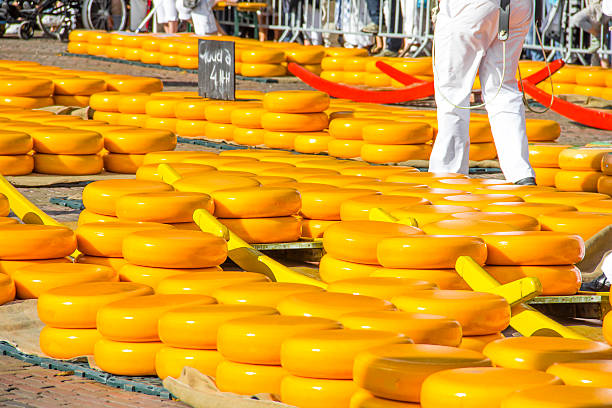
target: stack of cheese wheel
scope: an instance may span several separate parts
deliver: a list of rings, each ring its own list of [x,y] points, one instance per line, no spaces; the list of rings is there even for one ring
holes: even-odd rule
[[[340,329],[341,325],[334,320],[317,317],[291,316],[265,315],[246,317],[225,321],[218,326],[217,347],[224,360],[217,366],[216,375],[216,385],[221,391],[225,391],[248,395],[253,395],[261,393],[281,394],[281,383],[288,373],[281,365],[281,347],[284,341],[293,336],[318,330],[329,330]]]
[[[327,144],[332,139],[325,130],[328,126],[328,115],[324,112],[329,106],[330,100],[327,94],[317,91],[278,91],[265,94],[263,101],[263,106],[266,111],[261,117],[262,126],[265,131],[264,136],[265,146],[286,149],[291,149],[304,153],[320,153],[328,150]]]
[[[416,122],[382,122],[369,125],[363,127],[362,132],[362,136],[365,143],[361,149],[361,158],[367,162],[378,163],[394,163],[412,160],[428,160],[431,152],[431,145],[426,143],[431,141],[433,136],[433,129],[429,124]]]
[[[34,171],[38,173],[65,175],[83,175],[96,174],[102,171],[104,164],[100,153],[104,146],[104,140],[102,135],[92,130],[84,129],[68,129],[61,127],[48,127],[29,131],[34,143]]]
[[[599,191],[599,180],[603,176],[602,169],[602,161],[604,156],[608,153],[612,153],[612,147],[584,147],[582,148],[569,148],[564,150],[559,153],[559,166],[561,169],[555,176],[555,186],[562,191],[574,191],[597,192],[608,193],[612,192],[610,188],[606,188],[606,179],[601,183],[602,191]]]
[[[584,240],[579,236],[563,232],[543,231],[519,231],[481,234],[481,237],[487,245],[488,254],[485,268],[499,283],[507,283],[525,277],[536,277],[541,281],[544,295],[566,295],[575,294],[581,283],[581,273],[573,264],[580,262],[584,255]]]
[[[155,222],[148,222],[143,224],[133,221],[124,221],[112,226],[119,221],[116,210],[117,200],[123,195],[139,193],[157,193],[171,191],[172,187],[160,181],[138,180],[104,180],[91,183],[84,188],[82,197],[85,208],[79,215],[77,232],[84,233],[80,244],[82,253],[75,262],[88,263],[109,266],[117,271],[125,264],[121,247],[123,238],[128,234],[140,228],[173,228],[170,226]],[[102,225],[94,225],[98,222]]]
[[[121,282],[90,282],[86,283],[76,283],[54,288],[46,291],[40,295],[37,305],[39,319],[46,324],[40,334],[39,339],[41,350],[50,357],[57,359],[67,359],[94,354],[94,344],[102,338],[96,327],[96,316],[99,309],[106,304],[122,299],[153,294],[152,289],[145,285]]]
[[[250,108],[255,109],[261,108],[260,102],[246,102],[236,101],[234,102],[222,102],[207,104],[204,110],[204,116],[207,121],[204,130],[206,139],[225,141],[232,141],[234,137],[234,132],[236,128],[232,123],[232,115],[233,111],[242,108],[246,109]],[[253,119],[253,115],[247,115],[248,121]]]
[[[353,365],[356,355],[370,348],[402,343],[413,343],[410,339],[400,334],[385,331],[342,329],[338,330],[319,330],[298,334],[284,340],[281,346],[281,364],[288,374],[281,382],[281,400],[288,404],[306,408],[331,407],[348,407],[352,396],[356,390],[353,380]]]
[[[0,77],[0,105],[25,108],[29,109],[40,108],[46,106],[53,105],[53,82],[47,79],[31,78],[26,77],[27,72],[20,72],[16,70],[6,71]],[[13,68],[18,67],[24,70],[36,70],[41,65],[37,63],[25,61],[4,61],[1,67]]]
[[[496,147],[493,141],[493,137],[488,119],[486,116],[478,116],[471,119],[469,127],[470,144],[469,153],[469,159],[475,161],[494,160],[497,156],[497,152]]]
[[[0,174],[7,176],[25,175],[31,173],[34,167],[34,162],[32,156],[27,154],[33,149],[33,142],[30,135],[22,131],[2,130],[0,133]],[[0,112],[0,117],[2,116],[2,112]]]
[[[369,125],[374,125],[381,122],[380,120],[365,118],[359,118],[352,117],[348,118],[337,118],[330,121],[329,126],[329,134],[333,139],[328,144],[328,152],[330,156],[347,159],[360,157],[362,153],[362,148],[364,144],[363,133],[363,128]]]
[[[206,136],[205,132],[207,124],[205,113],[205,107],[212,102],[210,102],[199,98],[186,98],[175,105],[174,114],[176,118],[176,132],[178,136],[188,138],[202,138]]]
[[[285,65],[286,57],[283,50],[264,47],[254,47],[240,50],[240,75],[248,77],[275,77],[287,75],[287,69]]]
[[[80,77],[78,70],[76,76],[70,77],[62,77],[52,78],[54,85],[54,105],[86,107],[89,105],[90,96],[97,93],[106,91],[106,82],[102,79]],[[87,75],[85,71],[83,75]]]
[[[159,318],[159,337],[165,346],[157,352],[155,365],[158,376],[163,379],[169,376],[175,378],[179,377],[184,366],[188,366],[196,369],[205,375],[216,377],[217,366],[224,360],[217,350],[217,334],[220,326],[226,322],[236,319],[273,315],[277,314],[275,308],[245,304],[219,305],[215,304],[183,307],[166,312]]]
[[[612,196],[612,152],[609,152],[602,156],[601,166],[601,170],[603,174],[598,181],[598,192]]]
[[[94,355],[97,365],[103,370],[112,374],[136,376],[143,376],[156,375],[155,362],[157,352],[164,347],[159,337],[158,330],[158,320],[166,312],[176,308],[200,305],[207,305],[216,303],[215,299],[209,296],[193,294],[156,294],[126,298],[106,304],[99,309],[97,315],[97,328],[102,338],[94,344]]]
[[[561,131],[559,123],[557,121],[544,119],[528,119],[526,122],[526,129],[528,141],[536,143],[548,143],[555,142],[560,137]]]
[[[537,185],[540,186],[555,187],[555,175],[561,171],[559,167],[559,154],[564,150],[571,147],[570,145],[551,143],[529,143],[529,160],[535,172]]]
[[[233,141],[239,145],[254,146],[260,146],[264,144],[264,134],[265,132],[262,127],[261,119],[266,110],[258,104],[248,103],[243,107],[232,110],[230,115],[231,123],[234,127],[233,137]]]

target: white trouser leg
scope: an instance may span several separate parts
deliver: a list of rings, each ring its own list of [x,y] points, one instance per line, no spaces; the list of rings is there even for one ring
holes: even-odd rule
[[[502,87],[499,89],[500,76],[503,65],[503,43],[496,37],[486,53],[481,63],[479,74],[484,98],[494,139],[496,145],[501,168],[506,179],[512,183],[527,177],[534,177],[534,173],[529,163],[528,154],[528,144],[525,123],[525,110],[522,99],[522,95],[518,88],[515,76],[524,40],[529,28],[532,12],[532,5],[531,0],[513,0],[511,6],[509,38],[506,42],[506,65]]]
[[[437,106],[438,132],[430,159],[429,172],[456,172],[469,174],[469,111],[456,106],[468,106],[472,87],[480,62],[497,30],[497,23],[499,2],[494,0],[448,0],[441,2],[434,35],[435,49],[435,64],[434,68],[435,84],[435,98]]]

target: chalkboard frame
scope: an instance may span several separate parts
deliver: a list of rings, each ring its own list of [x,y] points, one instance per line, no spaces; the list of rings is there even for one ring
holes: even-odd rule
[[[235,43],[231,41],[226,41],[206,40],[200,39],[198,42],[198,92],[200,96],[220,100],[235,101]]]

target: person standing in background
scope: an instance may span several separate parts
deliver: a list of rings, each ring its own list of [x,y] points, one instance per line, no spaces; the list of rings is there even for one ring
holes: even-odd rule
[[[156,14],[157,22],[163,25],[164,31],[166,33],[176,33],[178,30],[178,12],[174,0],[154,0],[154,7],[156,7]]]

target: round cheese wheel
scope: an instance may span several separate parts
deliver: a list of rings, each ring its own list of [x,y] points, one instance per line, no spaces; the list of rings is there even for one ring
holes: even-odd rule
[[[224,140],[228,141],[233,140],[233,134],[236,128],[234,125],[209,122],[207,122],[205,126],[204,135],[208,138],[214,140]]]
[[[482,239],[474,237],[428,235],[418,235],[410,237],[390,238],[381,240],[377,246],[377,259],[382,266],[389,268],[428,269],[441,269],[454,268],[457,259],[461,256],[469,256],[480,265],[484,265],[487,258],[487,247]]]
[[[552,386],[537,387],[519,391],[512,394],[503,400],[501,407],[506,408],[531,407],[554,408],[576,408],[588,406],[589,407],[604,407],[612,402],[612,391],[608,388],[559,385],[550,385]]]
[[[44,107],[54,105],[53,97],[34,97],[12,96],[0,96],[0,106],[5,106],[18,107],[26,109],[36,109]]]
[[[163,343],[159,342],[140,342],[138,343],[113,341],[102,337],[94,346],[94,356],[96,363],[102,370],[115,375],[140,376],[149,376],[156,375],[155,366],[155,358],[158,351],[164,347]]]
[[[501,333],[494,333],[494,334],[478,336],[464,336],[461,341],[459,348],[477,351],[478,352],[482,352],[485,346],[491,342],[505,338]]]
[[[215,382],[220,391],[244,395],[253,395],[263,393],[280,394],[281,380],[288,374],[282,367],[275,365],[261,365],[247,364],[224,360],[218,364],[216,372]]]
[[[145,114],[120,114],[118,124],[122,125],[127,126],[142,128],[146,127],[147,119],[148,121],[149,116]]]
[[[529,144],[529,160],[532,166],[536,167],[551,168],[555,168],[559,167],[559,154],[564,150],[572,146],[568,145],[552,143],[547,144],[543,143],[537,144]]]
[[[54,101],[54,105],[68,106],[73,107],[81,107],[85,108],[85,107],[89,106],[89,102],[90,96],[83,96],[75,95],[71,96],[65,95],[54,95],[53,99]]]
[[[302,408],[325,408],[348,407],[352,396],[357,390],[357,386],[352,381],[348,380],[316,379],[287,375],[283,379],[281,385],[281,401],[292,406],[298,406]]]
[[[250,218],[219,219],[220,222],[242,239],[248,243],[255,244],[293,242],[299,240],[301,233],[301,220],[297,217],[290,216],[286,217]]]
[[[278,113],[315,113],[325,111],[329,106],[330,98],[326,93],[317,91],[301,91],[281,91],[269,92],[264,95],[263,102],[264,108],[268,111]]]
[[[469,159],[473,161],[494,160],[497,156],[497,151],[494,143],[477,143],[471,142],[469,149]]]
[[[167,377],[179,378],[184,367],[188,366],[197,370],[201,373],[208,376],[215,377],[217,366],[224,360],[218,351],[214,350],[203,350],[185,349],[165,346],[157,352],[155,359],[155,370],[158,377],[164,379]]]
[[[251,187],[253,188],[231,189],[227,189],[214,192],[213,195],[215,204],[214,215],[221,218],[254,218],[277,217],[289,216],[295,214],[299,211],[301,204],[300,195],[296,190],[288,188],[268,187]]]
[[[255,282],[266,282],[269,280],[265,275],[253,272],[208,272],[204,273],[187,273],[170,276],[162,280],[157,287],[157,293],[176,294],[192,293],[211,296],[218,289],[225,286]]]
[[[120,96],[117,101],[117,111],[126,114],[146,114],[146,103],[154,98],[147,93],[137,92],[139,93],[126,93],[120,92]]]
[[[164,118],[148,117],[145,122],[143,127],[150,129],[164,130],[169,131],[176,134],[177,119],[173,118]]]
[[[105,266],[109,267],[117,272],[127,263],[123,258],[117,258],[101,257],[91,256],[80,254],[79,255],[74,262],[78,263],[91,264]]]
[[[289,177],[275,176],[256,176],[255,179],[260,182],[261,186],[278,187],[283,187],[278,184],[293,183],[297,183],[295,180]]]
[[[93,94],[90,99],[90,107],[96,111],[109,112],[119,112],[118,108],[119,100],[124,97],[128,96],[126,94],[114,91],[110,92],[106,91]],[[138,96],[145,96],[145,94],[141,94]]]
[[[353,361],[358,353],[373,347],[399,343],[413,343],[410,339],[398,333],[374,330],[362,330],[341,329],[337,330],[320,330],[297,334],[285,340],[281,347],[281,363],[284,369],[291,374],[302,377],[332,379],[352,379]]]
[[[560,378],[566,385],[575,386],[602,387],[607,387],[612,376],[612,363],[608,360],[585,360],[587,361],[556,363],[551,365],[545,372]]]
[[[262,129],[261,123],[261,119],[262,115],[267,111],[262,108],[239,108],[235,109],[231,112],[231,123],[238,128],[258,129]]]
[[[157,99],[157,98],[147,101],[145,105],[145,113],[151,117],[158,118],[174,118],[175,114],[174,113],[177,107],[177,104],[182,101],[174,97],[171,97],[166,99],[162,98]]]
[[[612,151],[612,149],[608,147],[601,148],[568,148],[559,153],[559,168],[566,170],[591,170],[600,171],[602,159],[604,155]]]
[[[271,162],[279,162],[284,163],[295,164],[306,161],[320,160],[329,161],[330,159],[329,157],[324,155],[304,154],[283,154],[287,152],[277,151],[277,154],[273,155],[267,155],[260,158],[260,161]]]
[[[470,236],[490,233],[505,232],[514,232],[519,230],[515,227],[501,222],[480,220],[448,219],[423,225],[421,228],[427,235],[466,235]]]
[[[53,82],[49,80],[45,79],[28,78],[17,76],[12,77],[4,77],[0,79],[0,95],[7,96],[39,97],[47,97],[53,94]]]
[[[183,158],[180,162],[190,163],[205,164],[213,166],[216,168],[220,168],[220,167],[225,165],[243,163],[248,162],[252,162],[256,163],[257,159],[249,157],[233,156],[221,156],[215,155],[206,154],[202,155],[197,155]]]
[[[215,170],[214,166],[203,165],[205,164],[185,163],[164,162],[170,164],[173,170],[174,170],[182,176],[211,171]],[[136,173],[136,179],[141,180],[162,181],[162,177],[158,170],[159,164],[157,163],[153,163],[151,164],[145,164],[139,167]],[[143,163],[147,160],[146,154]]]
[[[528,141],[533,142],[552,142],[559,138],[561,131],[559,123],[553,120],[531,119],[526,122],[526,129]]]
[[[412,293],[394,297],[391,302],[402,311],[414,313],[424,313],[444,316],[458,321],[462,326],[464,335],[484,335],[498,332],[508,327],[510,316],[510,308],[507,302],[503,297],[492,294],[459,290],[436,290],[434,291],[416,291]]]
[[[34,172],[45,174],[66,175],[84,175],[97,174],[101,172],[103,168],[103,158],[95,154],[87,155],[71,155],[43,154],[37,153],[33,155],[34,163]]]
[[[103,338],[95,328],[57,328],[46,326],[41,331],[39,337],[39,343],[41,351],[48,356],[55,359],[70,359],[94,354],[94,347],[97,341]]]
[[[262,115],[261,120],[262,127],[266,130],[280,132],[284,131],[305,132],[314,132],[321,131],[327,128],[328,124],[328,118],[326,113],[279,113],[267,112]]]
[[[534,370],[521,370],[509,368],[487,367],[470,367],[453,369],[434,373],[423,382],[420,401],[423,408],[443,407],[464,407],[468,405],[475,408],[482,407],[499,406],[504,399],[513,392],[540,386],[562,384],[561,379],[553,375]]]
[[[135,174],[142,163],[144,159],[144,154],[120,154],[110,153],[103,156],[104,163],[104,167],[106,171],[115,173],[124,174]]]
[[[383,180],[393,175],[408,175],[416,172],[416,168],[405,166],[367,166],[363,165],[361,166],[347,167],[339,170],[342,175],[352,175],[369,177],[378,178]]]
[[[261,104],[258,102],[244,102],[237,101],[233,102],[218,102],[213,104],[211,103],[204,108],[206,120],[207,120],[213,123],[223,123],[228,124],[232,123],[231,117],[234,110],[241,109],[257,109],[261,108]]]
[[[31,136],[26,133],[18,131],[2,130],[0,133],[0,155],[23,155],[28,153],[33,147],[33,141]]]
[[[435,177],[429,187],[447,188],[466,191],[470,192],[476,189],[496,185],[503,185],[508,184],[505,180],[487,179],[482,179],[460,178],[449,178],[435,179]]]
[[[221,324],[218,329],[217,342],[218,349],[224,357],[232,361],[250,364],[280,365],[281,360],[281,344],[290,337],[315,330],[321,330],[340,329],[340,324],[332,320],[316,317],[292,316],[266,315],[264,316],[253,316],[229,320]]]
[[[500,222],[514,227],[519,230],[528,231],[540,231],[540,224],[536,218],[522,214],[517,214],[510,212],[462,212],[460,213],[449,215],[449,219],[477,220]]]
[[[197,209],[204,209],[212,213],[214,210],[214,203],[211,197],[205,194],[199,193],[169,191],[167,192],[138,193],[121,196],[116,202],[116,214],[119,219],[134,221],[142,221],[166,223],[172,223],[193,222],[193,212]]]
[[[116,153],[145,154],[151,152],[158,151],[173,150],[176,146],[176,137],[171,131],[160,129],[129,129],[127,130],[117,130],[106,133],[104,139],[104,147],[111,152]]]
[[[539,217],[543,230],[563,232],[572,234],[576,234],[580,236],[586,241],[601,230],[612,223],[612,214],[592,212],[565,211],[560,212],[545,214]]]
[[[313,132],[311,133],[301,133],[296,136],[294,140],[294,150],[301,153],[322,153],[327,151],[329,142],[335,140],[325,132]]]
[[[265,63],[268,64],[277,64],[285,61],[285,56],[283,51],[279,50],[275,50],[268,48],[261,47],[257,47],[246,50],[243,50],[240,57],[242,62],[257,64]]]
[[[361,149],[364,144],[363,140],[346,140],[337,139],[331,140],[328,144],[328,154],[333,157],[342,158],[355,158],[360,157]]]
[[[302,219],[302,230],[301,237],[304,238],[313,239],[322,238],[326,229],[330,226],[334,224],[339,221],[316,220],[306,219]]]
[[[118,282],[89,282],[57,287],[43,292],[40,296],[37,304],[39,317],[48,327],[65,328],[96,328],[96,314],[101,307],[109,303],[126,298],[153,294],[153,290],[148,286],[136,283]],[[83,269],[94,265],[76,264],[85,272],[91,273],[95,268]],[[108,276],[115,276],[114,271],[112,275],[108,272]],[[98,266],[97,269],[102,270],[103,266]]]
[[[344,187],[352,184],[361,183],[376,182],[376,179],[358,176],[329,175],[325,174],[326,175],[320,175],[304,177],[300,180],[307,183],[316,183],[333,185],[337,187]]]
[[[555,337],[513,337],[495,341],[487,345],[483,352],[497,366],[508,368],[528,369],[544,371],[553,364],[574,361],[604,359],[609,359],[612,354],[612,348],[602,343],[588,340],[574,339]]]
[[[116,216],[116,203],[119,197],[127,194],[171,191],[172,187],[165,183],[156,181],[120,179],[121,180],[108,180],[96,181],[87,185],[83,191],[83,203],[88,210],[98,214]]]
[[[602,177],[602,173],[598,171],[567,171],[561,170],[555,174],[555,185],[559,191],[577,191],[598,192],[598,180]]]
[[[421,234],[422,232],[416,228],[399,224],[374,221],[343,221],[329,227],[325,232],[323,241],[325,249],[332,257],[346,261],[367,264],[378,264],[378,260],[376,256],[376,248],[379,242],[386,238],[401,237]]]
[[[185,99],[181,100],[178,100],[174,108],[174,113],[177,119],[194,120],[206,120],[205,112],[205,108],[210,105],[215,103],[217,103],[209,100],[197,99]]]
[[[507,194],[517,196],[522,198],[527,195],[542,192],[554,192],[555,188],[543,186],[517,185],[493,185],[485,187],[476,189],[475,188],[474,193],[481,194]]]
[[[454,269],[391,269],[378,267],[369,275],[373,277],[390,277],[423,280],[435,283],[440,289],[447,290],[470,290],[471,288],[467,284],[457,273]]]
[[[408,196],[375,195],[345,200],[341,205],[340,210],[340,216],[343,221],[366,220],[369,218],[369,210],[373,208],[380,208],[388,212],[405,207],[411,207],[416,205],[429,204],[430,202],[424,198]]]
[[[5,225],[0,225],[0,259],[5,260],[42,260],[54,258],[63,258],[73,253],[76,248],[76,238],[74,232],[67,227],[30,224],[7,224]]]
[[[192,294],[157,294],[127,298],[109,303],[99,308],[97,316],[97,328],[105,338],[116,341],[142,342],[159,341],[158,332],[158,321],[161,315],[169,310],[183,306],[205,305],[215,303],[215,299],[209,296]]]
[[[378,330],[386,332],[398,333],[418,344],[430,344],[457,347],[461,343],[462,335],[461,325],[455,320],[436,315],[411,313],[396,311],[374,311],[372,312],[363,312],[351,313],[344,315],[339,318],[339,322],[347,329],[362,330]]]
[[[17,298],[24,299],[38,298],[41,294],[54,288],[88,282],[109,282],[118,280],[117,273],[110,268],[98,265],[51,263],[28,266],[13,272],[12,277],[15,282]]]
[[[394,145],[420,144],[425,143],[431,140],[433,136],[433,132],[432,127],[425,123],[395,122],[383,122],[379,123],[366,125],[362,129],[363,140],[369,144]]]
[[[142,230],[129,235],[123,239],[123,256],[130,263],[143,266],[170,268],[205,268],[219,265],[224,262],[227,256],[227,243],[221,238],[199,231],[175,230],[156,230],[152,228],[147,230]]]
[[[372,265],[350,262],[335,258],[328,254],[325,254],[321,259],[319,265],[319,275],[323,281],[329,283],[347,279],[360,278],[364,278],[369,276],[376,271],[380,267],[377,265]]]
[[[612,176],[601,176],[598,180],[597,187],[597,191],[602,194],[606,194],[610,196],[612,196]]]
[[[138,231],[164,229],[172,229],[173,227],[169,225],[158,223],[142,223],[125,221],[127,222],[96,222],[79,225],[76,231],[77,244],[80,251],[87,255],[103,257],[123,257],[122,248],[123,242],[127,236]]]
[[[265,63],[251,64],[242,62],[240,68],[240,75],[247,77],[274,77],[283,76],[287,75],[287,69],[285,66],[278,64],[269,64]]]
[[[286,57],[289,62],[294,62],[299,64],[304,65],[320,64],[325,54],[324,49],[314,46],[309,47],[303,47],[286,51],[285,52]]]
[[[13,280],[10,275],[0,274],[0,305],[14,300],[16,295],[16,291],[15,284]]]
[[[113,78],[109,76],[106,80],[107,89],[110,91],[116,91],[128,93],[136,93],[141,92],[145,93],[158,92],[163,89],[163,84],[160,79],[149,77],[130,77],[122,76]]]
[[[343,202],[354,198],[374,195],[375,191],[369,190],[348,188],[328,189],[324,188],[320,190],[304,191],[300,191],[302,204],[301,206],[300,215],[306,218],[320,220],[340,220],[340,209]]]
[[[483,212],[491,213],[492,212],[503,212],[501,213],[510,212],[516,214],[523,214],[534,218],[538,218],[542,215],[550,213],[573,211],[576,211],[575,207],[569,205],[550,203],[528,202],[503,202],[499,203],[495,203],[482,207]]]
[[[436,345],[408,344],[395,344],[370,349],[357,355],[354,365],[354,383],[379,397],[408,402],[420,402],[421,387],[426,378],[433,373],[454,368],[469,367],[486,367],[491,366],[491,361],[480,353],[474,351]]]
[[[219,327],[224,323],[233,319],[262,316],[278,314],[275,309],[268,307],[237,304],[235,305],[207,305],[183,307],[166,312],[159,318],[159,335],[161,340],[169,346],[187,349],[217,349],[217,335]]]
[[[438,205],[461,205],[470,206],[474,208],[479,209],[489,204],[500,202],[519,202],[523,201],[520,197],[508,194],[465,194],[461,195],[453,195],[438,199],[433,202]]]
[[[361,157],[364,161],[372,163],[396,163],[411,160],[428,160],[431,153],[431,146],[426,144],[396,145],[370,144],[367,143],[363,145],[361,152]]]
[[[196,192],[210,194],[216,191],[231,188],[235,189],[240,188],[258,187],[260,183],[253,179],[248,177],[234,176],[222,176],[217,173],[213,172],[209,174],[188,175],[174,183],[174,187],[177,191],[186,192]]]
[[[574,205],[580,211],[591,212],[612,213],[612,200],[596,200],[587,202]]]
[[[412,403],[396,401],[376,397],[367,391],[362,389],[360,389],[352,395],[350,402],[350,408],[418,408],[421,406],[416,403]]]
[[[337,320],[343,314],[354,312],[360,312],[382,310],[391,310],[393,307],[390,302],[369,296],[348,294],[344,293],[319,292],[307,292],[288,296],[279,302],[277,309],[282,315],[301,316],[311,316],[320,317]]]
[[[277,132],[265,131],[263,137],[264,137],[263,142],[266,146],[270,148],[281,149],[285,149],[292,150],[294,147],[294,141],[297,135],[296,133],[292,132]]]
[[[10,206],[10,202],[5,194],[0,193],[0,217],[4,217],[8,216],[11,210]]]
[[[595,200],[602,200],[609,199],[609,196],[605,194],[586,192],[551,192],[549,193],[535,193],[524,197],[525,201],[537,203],[558,204],[573,206]]]
[[[91,212],[87,210],[83,210],[79,215],[77,226],[89,223],[96,222],[115,222],[119,221],[117,217],[109,216],[102,215]]]
[[[95,111],[92,119],[102,121],[107,123],[115,125],[119,125],[119,122],[121,118],[121,114],[116,112],[109,112]]]
[[[225,286],[213,292],[212,296],[216,298],[219,303],[227,304],[265,306],[275,308],[282,299],[290,295],[307,292],[322,292],[321,288],[311,285],[281,282],[251,282],[227,286]]]
[[[496,279],[499,283],[504,284],[527,277],[537,277],[543,288],[542,296],[574,295],[579,289],[582,281],[580,270],[572,265],[532,266],[491,266],[487,265],[485,268],[488,273]]]
[[[415,206],[410,206],[390,211],[391,215],[401,220],[402,219],[413,218],[417,221],[418,225],[423,225],[449,218],[451,215],[466,212],[472,212],[475,210],[471,207],[451,205],[417,205]],[[435,191],[439,189],[431,189]]]
[[[517,232],[486,233],[481,235],[487,246],[488,253],[487,264],[494,265],[560,265],[573,264],[582,260],[585,252],[583,239],[578,236],[560,232],[538,231],[521,231]]]
[[[181,162],[185,159],[195,157],[199,158],[205,156],[215,156],[217,155],[211,152],[201,151],[184,151],[171,150],[167,151],[159,151],[147,153],[144,162],[145,165],[153,164],[170,163],[175,164]]]
[[[156,268],[140,266],[126,263],[118,270],[119,276],[121,281],[130,282],[135,282],[149,286],[155,290],[161,281],[167,277],[189,273],[200,273],[217,272],[222,271],[220,267],[186,269],[176,268]]]
[[[91,95],[100,92],[106,91],[106,84],[104,80],[89,78],[76,78],[56,79],[53,80],[54,85],[54,89],[53,93],[59,95]]]
[[[175,130],[177,135],[190,138],[193,137],[204,137],[205,135],[206,126],[208,122],[204,120],[198,120],[178,119],[176,122],[176,126]]]

